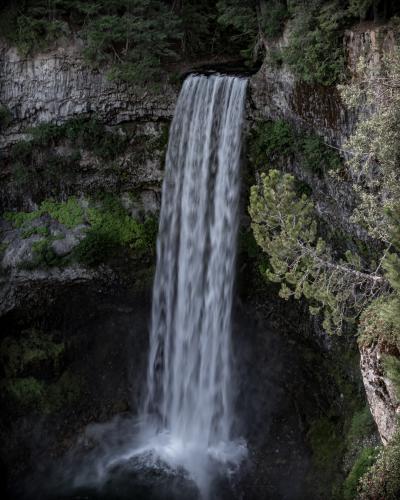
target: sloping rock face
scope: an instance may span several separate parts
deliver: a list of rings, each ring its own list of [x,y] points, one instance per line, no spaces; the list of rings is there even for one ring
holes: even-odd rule
[[[361,348],[361,359],[360,364],[364,385],[371,410],[383,443],[386,445],[394,435],[396,430],[397,420],[400,416],[400,401],[396,394],[395,386],[385,374],[382,364],[382,357],[383,353],[379,344]]]

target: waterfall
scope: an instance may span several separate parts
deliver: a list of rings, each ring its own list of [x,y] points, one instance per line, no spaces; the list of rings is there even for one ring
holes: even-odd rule
[[[151,417],[158,434],[164,437],[164,444],[169,456],[182,454],[182,462],[200,483],[206,457],[212,456],[222,461],[229,461],[233,452],[232,442],[231,316],[238,221],[240,151],[247,79],[238,77],[217,75],[207,76],[191,75],[185,81],[179,97],[170,131],[157,246],[157,262],[153,293],[150,345],[147,379],[147,395],[144,406],[147,422]],[[194,462],[189,470],[191,457]]]
[[[137,481],[139,492],[149,487],[148,477],[160,478],[160,492],[165,492],[162,477],[179,476],[204,499],[214,497],[213,482],[219,475],[231,476],[248,452],[245,442],[233,434],[233,378],[231,374],[231,317],[239,207],[241,138],[247,82],[245,78],[217,75],[205,77],[192,75],[185,80],[177,104],[171,128],[167,155],[157,247],[157,261],[153,292],[151,327],[146,393],[141,414],[137,417],[120,416],[107,423],[90,425],[85,432],[87,442],[97,445],[80,459],[74,452],[62,468],[62,475],[73,488],[91,487],[104,488],[126,472]],[[175,495],[173,478],[170,498],[195,498],[183,492]]]

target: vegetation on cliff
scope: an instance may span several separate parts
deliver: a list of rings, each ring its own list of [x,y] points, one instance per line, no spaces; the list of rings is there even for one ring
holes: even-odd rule
[[[245,3],[238,0],[201,1],[187,0],[94,0],[88,3],[77,0],[18,0],[5,2],[0,23],[0,33],[17,46],[23,55],[46,48],[58,38],[76,32],[84,40],[86,57],[96,68],[107,64],[110,78],[139,83],[160,81],[170,72],[176,63],[202,57],[219,59],[220,55],[235,57],[239,52],[251,64],[264,52],[267,41],[279,36],[286,24],[289,28],[288,43],[275,59],[287,63],[300,79],[307,82],[329,85],[342,79],[345,71],[342,38],[345,29],[356,21],[366,19],[381,20],[399,13],[399,8],[395,0],[314,0],[310,3],[303,0],[251,0]]]
[[[340,87],[344,101],[351,108],[362,109],[368,106],[369,114],[357,124],[351,137],[345,145],[341,165],[320,169],[325,182],[350,185],[355,193],[350,222],[364,231],[363,238],[371,252],[364,252],[361,245],[349,246],[326,232],[323,214],[318,215],[311,190],[304,190],[294,176],[284,173],[288,163],[296,162],[299,168],[306,169],[306,163],[298,146],[292,150],[293,138],[288,127],[279,122],[259,124],[251,141],[250,151],[256,166],[263,171],[251,192],[249,212],[256,241],[268,256],[261,271],[268,281],[280,283],[280,295],[287,300],[290,296],[307,298],[311,314],[323,314],[323,326],[326,331],[340,333],[358,326],[359,342],[363,348],[378,345],[382,354],[378,362],[384,374],[395,387],[396,394],[400,394],[400,181],[399,130],[400,100],[399,83],[400,77],[399,48],[382,56],[379,71],[372,71],[364,59],[359,62],[357,75],[351,82]],[[381,498],[398,498],[400,491],[397,472],[400,466],[397,435],[386,449],[379,452],[374,448],[364,447],[356,458],[343,487],[344,498]],[[282,170],[269,169],[269,164]]]
[[[145,254],[147,258],[155,254],[155,244],[157,232],[157,220],[152,216],[148,216],[140,220],[131,216],[118,197],[104,193],[89,200],[79,200],[75,197],[70,197],[64,202],[56,202],[52,200],[43,200],[38,209],[30,212],[7,212],[4,216],[14,227],[20,229],[20,237],[29,238],[34,237],[32,244],[32,258],[19,265],[31,269],[43,267],[65,266],[74,262],[79,262],[88,266],[95,266],[108,261],[122,252],[127,252],[129,256],[136,259]],[[80,231],[74,233],[75,243],[61,254],[57,253],[54,247],[54,243],[65,238],[75,227]],[[52,221],[57,221],[62,227],[54,227]],[[63,233],[62,226],[68,230]]]

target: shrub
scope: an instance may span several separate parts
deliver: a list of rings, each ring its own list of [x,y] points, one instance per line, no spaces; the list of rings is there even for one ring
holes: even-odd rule
[[[260,122],[256,125],[251,134],[249,148],[250,158],[255,167],[262,167],[267,163],[278,160],[286,161],[293,156],[297,157],[302,167],[319,175],[330,170],[335,170],[339,168],[341,164],[341,160],[339,154],[334,150],[328,146],[320,136],[313,134],[308,134],[302,135],[294,130],[294,128],[287,122],[283,120]]]
[[[87,210],[87,217],[90,227],[87,231],[86,236],[79,244],[74,251],[75,258],[86,265],[94,266],[110,258],[117,249],[125,247],[134,253],[146,251],[154,251],[158,225],[156,219],[152,217],[148,218],[142,223],[132,218],[126,211],[119,200],[115,197],[107,195],[103,198],[98,206],[92,207]]]
[[[113,254],[115,250],[119,247],[120,243],[114,239],[112,235],[105,230],[93,229],[88,231],[87,232],[85,237],[73,251],[74,258],[78,261],[90,267],[94,267],[103,262],[107,261]]]
[[[307,135],[300,143],[300,147],[302,159],[302,165],[307,169],[320,175],[329,170],[335,170],[339,168],[341,164],[341,162],[339,154],[327,145],[322,138],[316,135]]]
[[[360,316],[358,331],[358,343],[362,346],[368,346],[376,342],[389,346],[394,346],[400,350],[400,326],[387,312],[391,307],[392,303],[398,305],[398,298],[396,295],[379,297],[367,307]]]
[[[343,42],[343,33],[348,22],[347,13],[340,5],[339,0],[334,0],[324,5],[322,0],[316,0],[309,8],[305,8],[302,2],[297,5],[293,13],[292,27],[288,45],[281,53],[284,60],[298,77],[303,81],[312,84],[333,85],[342,79],[345,69],[345,62]]]
[[[374,500],[378,499],[391,500],[397,500],[400,496],[400,432],[397,432],[388,445],[381,450],[376,461],[362,477],[360,481],[359,496],[360,500]]]
[[[286,157],[292,155],[295,151],[295,133],[291,126],[286,122],[282,120],[277,121],[259,122],[251,133],[249,146],[250,158],[256,167],[265,165],[265,163],[280,157]]]

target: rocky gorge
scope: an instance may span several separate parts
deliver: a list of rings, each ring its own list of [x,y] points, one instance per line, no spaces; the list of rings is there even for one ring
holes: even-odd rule
[[[1,221],[0,319],[2,349],[4,400],[8,412],[1,425],[3,447],[1,459],[8,495],[27,495],[23,478],[45,474],[50,462],[61,456],[89,423],[106,421],[115,416],[138,411],[147,354],[151,288],[155,262],[155,243],[168,134],[181,81],[146,88],[110,81],[102,71],[90,68],[82,56],[80,40],[63,40],[52,50],[24,58],[5,41],[0,46],[0,105],[8,111],[0,130],[0,207],[5,214]],[[238,417],[250,449],[250,465],[233,485],[226,486],[226,498],[271,498],[336,498],[332,492],[348,473],[360,443],[387,444],[395,433],[400,401],[390,379],[384,373],[381,358],[386,346],[375,343],[358,347],[352,337],[330,338],[302,302],[279,300],[275,284],[265,284],[258,270],[262,259],[250,232],[247,210],[250,185],[262,170],[252,160],[252,135],[260,122],[285,121],[299,134],[318,134],[333,149],[341,148],[360,118],[369,114],[369,109],[347,110],[336,88],[300,83],[286,66],[274,66],[267,56],[274,48],[266,44],[267,57],[256,73],[249,78],[245,133],[248,146],[243,159],[240,227],[233,339],[239,384]],[[310,188],[317,212],[338,248],[355,245],[344,234],[374,248],[365,229],[350,220],[354,206],[351,186],[325,174],[304,169],[296,156],[280,161],[279,168],[292,174]],[[391,28],[369,26],[347,31],[344,40],[349,74],[355,74],[358,58],[363,55],[371,72],[375,71],[385,54],[394,50],[395,38]],[[357,418],[366,422],[361,432],[357,427]],[[367,403],[375,422],[368,419]],[[275,44],[285,44],[285,34]]]

